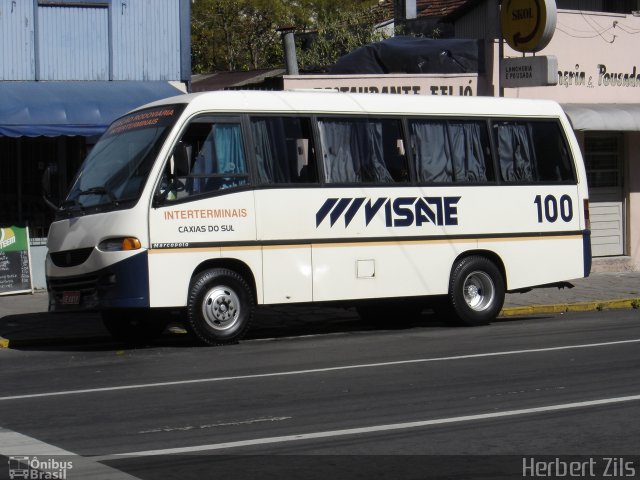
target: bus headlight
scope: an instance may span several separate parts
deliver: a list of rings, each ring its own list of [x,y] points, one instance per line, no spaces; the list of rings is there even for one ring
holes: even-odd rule
[[[104,240],[98,245],[98,248],[103,251],[124,251],[137,250],[141,248],[141,244],[140,240],[134,237],[123,237],[119,238],[115,238]]]

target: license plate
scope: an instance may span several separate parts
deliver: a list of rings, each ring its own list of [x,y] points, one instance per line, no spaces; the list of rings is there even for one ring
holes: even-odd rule
[[[81,295],[79,291],[64,291],[62,295],[62,304],[69,305],[76,305],[80,303],[80,299]]]

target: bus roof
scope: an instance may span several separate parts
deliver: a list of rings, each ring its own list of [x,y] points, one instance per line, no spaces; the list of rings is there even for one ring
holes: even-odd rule
[[[307,113],[328,114],[339,113],[399,115],[414,115],[427,114],[467,116],[481,115],[486,116],[531,116],[557,117],[564,116],[562,108],[555,101],[486,97],[413,95],[407,94],[381,94],[336,92],[332,90],[270,91],[232,90],[234,91],[216,91],[187,94],[169,98],[152,103],[139,108],[179,103],[188,103],[188,113],[196,113],[201,111],[251,113],[259,112],[270,113]]]

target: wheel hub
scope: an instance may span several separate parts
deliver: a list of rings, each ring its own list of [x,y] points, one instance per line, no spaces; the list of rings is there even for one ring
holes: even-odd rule
[[[470,299],[474,299],[480,295],[479,288],[475,285],[469,285],[468,287],[467,285],[465,296]]]
[[[495,287],[490,276],[484,272],[478,271],[470,274],[466,277],[463,288],[463,293],[465,301],[470,308],[476,311],[483,311],[490,307],[493,302],[495,295]]]
[[[203,316],[209,326],[217,330],[226,330],[234,326],[238,319],[239,315],[239,307],[240,303],[237,295],[234,291],[227,287],[220,286],[212,289],[205,295],[202,308]]]

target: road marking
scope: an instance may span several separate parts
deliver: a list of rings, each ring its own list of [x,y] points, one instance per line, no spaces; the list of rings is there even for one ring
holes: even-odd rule
[[[514,391],[499,392],[495,393],[491,393],[479,396],[471,396],[467,398],[471,400],[484,399],[490,399],[494,397],[505,397],[509,396],[526,394],[534,392],[551,392],[563,390],[568,387],[562,386],[554,386],[552,387],[543,387],[527,389],[523,389]]]
[[[405,360],[365,364],[361,364],[301,370],[221,377],[215,377],[144,384],[137,384],[107,387],[50,392],[8,396],[0,397],[0,401],[5,401],[60,396],[85,394],[151,388],[206,383],[266,378],[273,377],[302,375],[369,368],[377,368],[402,365],[461,360],[546,352],[602,347],[638,343],[640,339],[630,339],[626,340],[598,343],[508,351],[454,356]]]
[[[640,395],[629,396],[578,402],[488,413],[401,423],[356,428],[291,435],[261,438],[240,441],[194,446],[141,451],[109,455],[110,456],[92,457],[93,461],[105,461],[119,459],[126,457],[143,457],[163,455],[182,454],[271,444],[356,435],[421,428],[437,425],[466,422],[541,413],[575,409],[629,402],[640,400]]]
[[[48,460],[55,460],[59,462],[70,462],[71,466],[68,470],[56,471],[55,467],[52,471],[40,470],[41,476],[24,478],[67,478],[64,474],[74,478],[90,478],[94,480],[134,480],[138,478],[97,462],[93,457],[83,457],[71,452],[20,433],[0,427],[0,455],[8,457],[14,456],[19,457],[28,457],[35,461],[36,457],[40,465],[46,464]],[[47,473],[52,475],[47,477]],[[67,457],[63,459],[59,457]]]
[[[198,430],[221,427],[230,426],[253,425],[251,424],[266,422],[275,422],[293,419],[287,415],[286,417],[263,417],[254,419],[211,424],[197,425],[191,425],[176,427],[165,426],[153,429],[139,431],[138,434],[158,433],[178,431],[183,431]]]

